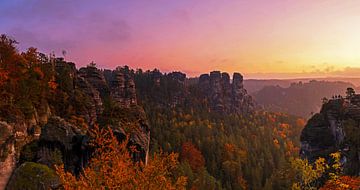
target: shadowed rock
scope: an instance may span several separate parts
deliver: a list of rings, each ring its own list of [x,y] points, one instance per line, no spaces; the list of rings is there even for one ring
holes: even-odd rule
[[[351,175],[360,175],[360,148],[359,150],[360,143],[358,135],[360,135],[360,106],[357,104],[359,95],[355,95],[347,99],[340,97],[335,98],[324,103],[321,109],[320,113],[316,113],[307,123],[300,136],[301,144],[300,156],[307,159],[312,162],[320,157],[329,158],[330,153],[341,152],[342,158],[341,160],[346,174]]]

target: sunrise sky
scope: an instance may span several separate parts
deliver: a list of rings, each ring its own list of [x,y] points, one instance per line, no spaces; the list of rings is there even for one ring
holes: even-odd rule
[[[157,68],[165,72],[176,70],[184,72],[191,76],[214,70],[232,72],[237,71],[243,73],[248,78],[286,78],[340,76],[360,76],[360,26],[360,1],[310,0],[246,0],[101,0],[0,0],[0,33],[5,33],[20,42],[19,47],[20,51],[32,45],[46,53],[53,51],[60,56],[62,50],[67,50],[66,59],[76,62],[78,66],[83,66],[94,60],[101,68],[111,68],[126,64],[134,68],[152,69]]]

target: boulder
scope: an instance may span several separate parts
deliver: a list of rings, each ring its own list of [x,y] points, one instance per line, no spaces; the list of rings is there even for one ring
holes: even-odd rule
[[[15,170],[6,188],[8,190],[25,190],[23,189],[32,190],[41,190],[56,189],[60,189],[61,187],[61,183],[58,176],[56,175],[55,171],[51,169],[45,165],[40,164],[31,162],[28,162],[24,163]]]

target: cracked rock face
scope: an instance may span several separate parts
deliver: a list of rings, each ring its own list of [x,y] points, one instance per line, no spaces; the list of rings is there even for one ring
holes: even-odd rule
[[[100,93],[101,97],[104,97],[109,94],[109,89],[104,76],[101,70],[97,69],[96,67],[88,66],[87,67],[81,68],[79,70],[79,75],[89,82],[92,86],[94,88]]]
[[[110,73],[109,81],[108,81],[110,88],[110,94],[113,99],[122,106],[128,107],[132,105],[136,105],[137,104],[136,97],[136,93],[135,84],[132,78],[128,73],[124,72],[119,68]]]

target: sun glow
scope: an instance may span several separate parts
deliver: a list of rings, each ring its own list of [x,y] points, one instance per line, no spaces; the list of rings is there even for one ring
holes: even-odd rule
[[[111,5],[105,4],[90,4],[74,11],[73,4],[63,3],[55,3],[52,12],[48,12],[49,7],[43,8],[39,5],[39,10],[35,11],[24,3],[16,5],[11,3],[0,2],[0,29],[21,42],[20,47],[25,48],[32,46],[38,47],[41,51],[48,52],[54,51],[61,55],[61,50],[66,49],[68,53],[67,58],[82,66],[92,61],[96,61],[100,67],[114,68],[118,65],[126,64],[135,68],[151,69],[156,68],[165,71],[180,70],[192,76],[213,70],[237,71],[245,74],[264,73],[272,74],[285,73],[289,76],[312,76],[312,72],[324,76],[333,76],[342,72],[342,75],[347,76],[346,70],[360,67],[360,1],[339,1],[335,0],[323,1],[294,1],[288,2],[274,0],[264,1],[257,0],[251,1],[229,1],[225,3],[217,0],[197,1],[184,0],[176,3],[172,3],[165,1],[114,1]],[[63,10],[73,10],[65,14]],[[360,74],[351,69],[353,74]],[[60,33],[58,28],[64,29]],[[96,8],[97,12],[91,11]]]

